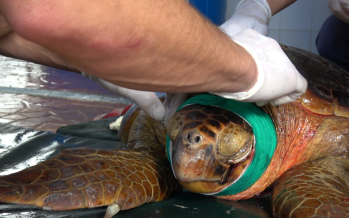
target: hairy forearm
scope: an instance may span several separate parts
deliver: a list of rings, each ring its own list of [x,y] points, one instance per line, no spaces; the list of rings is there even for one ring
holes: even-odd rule
[[[24,60],[51,67],[59,69],[71,71],[81,73],[77,70],[64,61],[57,55],[53,53],[45,48],[39,45],[24,39],[15,33],[13,32],[0,37],[0,55]]]
[[[59,56],[39,45],[24,39],[14,32],[4,17],[0,13],[0,55],[24,60],[47,66],[69,71],[80,72],[61,59]]]
[[[280,11],[287,7],[296,1],[298,0],[267,0],[268,3],[271,9],[272,15],[274,15]]]
[[[107,0],[102,3],[93,0],[59,1],[28,1],[24,4],[17,0],[1,2],[1,11],[14,30],[23,37],[40,45],[57,54],[75,68],[119,85],[130,88],[157,91],[182,92],[199,92],[203,91],[220,92],[233,92],[249,90],[254,84],[256,80],[256,66],[250,55],[242,48],[234,43],[216,27],[204,19],[184,1],[174,0],[157,0],[137,1]]]

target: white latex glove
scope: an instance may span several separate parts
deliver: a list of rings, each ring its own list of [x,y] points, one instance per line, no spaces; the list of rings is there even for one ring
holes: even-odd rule
[[[235,42],[247,50],[248,53],[252,56],[256,63],[258,71],[258,79],[255,85],[248,92],[230,93],[212,93],[220,96],[231,99],[248,102],[256,102],[260,106],[267,104],[269,102],[274,105],[289,103],[296,100],[303,94],[304,94],[307,88],[307,82],[303,76],[298,71],[288,58],[279,45],[274,39],[261,35],[256,30],[247,29],[232,37]]]
[[[253,29],[264,35],[268,35],[268,26],[270,22],[272,16],[270,6],[266,0],[243,0],[236,6],[235,12],[231,18],[221,25],[221,29],[223,29],[229,36],[233,36],[242,31],[246,29]]]
[[[131,100],[150,116],[155,119],[159,121],[163,120],[165,116],[165,109],[162,103],[155,93],[153,92],[142,91],[134,90],[122,87],[115,85],[97,77],[89,75],[85,73],[81,72],[84,76],[98,83],[104,88],[113,94],[124,97]]]
[[[168,121],[176,111],[188,98],[189,93],[167,93],[164,103],[164,105],[166,112],[165,121],[165,125],[167,125]]]
[[[329,0],[329,8],[330,8],[333,15],[334,15],[343,21],[347,23],[349,23],[349,0]]]

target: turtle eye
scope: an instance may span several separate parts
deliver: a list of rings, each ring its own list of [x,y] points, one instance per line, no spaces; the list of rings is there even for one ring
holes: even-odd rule
[[[254,136],[252,132],[245,129],[238,124],[230,123],[227,127],[222,133],[217,147],[218,158],[221,162],[229,164],[235,164],[239,162],[249,155],[251,151],[254,144]]]

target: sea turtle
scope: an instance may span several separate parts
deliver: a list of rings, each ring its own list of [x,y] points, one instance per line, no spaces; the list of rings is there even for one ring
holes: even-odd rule
[[[349,141],[349,74],[341,68],[316,55],[299,49],[283,46],[285,52],[309,83],[308,91],[296,102],[280,106],[266,105],[260,109],[252,103],[239,103],[210,95],[200,95],[193,98],[172,117],[167,126],[168,138],[172,139],[172,145],[168,139],[166,152],[166,128],[140,111],[131,114],[125,126],[122,137],[129,149],[121,150],[76,149],[62,151],[58,156],[37,165],[11,175],[0,177],[0,201],[21,204],[33,204],[45,210],[66,210],[95,207],[110,205],[107,210],[106,217],[112,217],[119,209],[125,210],[153,201],[161,201],[180,188],[177,181],[190,191],[212,195],[218,198],[230,200],[239,200],[251,198],[259,194],[269,187],[273,188],[272,195],[273,213],[275,217],[349,217],[349,180],[348,175],[349,163],[347,156]]]

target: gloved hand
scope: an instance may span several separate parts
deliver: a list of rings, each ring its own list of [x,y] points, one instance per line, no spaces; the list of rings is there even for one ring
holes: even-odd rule
[[[334,15],[343,21],[347,23],[349,23],[349,0],[329,0],[329,8],[330,8],[333,15]]]
[[[212,93],[220,96],[231,99],[248,102],[256,102],[260,106],[269,103],[276,105],[289,103],[299,98],[303,94],[304,94],[307,88],[307,82],[303,76],[298,71],[288,58],[279,45],[274,39],[261,35],[256,30],[247,29],[232,37],[233,41],[234,41],[245,49],[252,57],[257,65],[258,73],[258,79],[255,85],[248,92],[230,93]]]
[[[165,121],[165,125],[167,125],[168,121],[176,111],[188,98],[189,94],[187,93],[167,93],[164,103],[165,111],[166,109]]]
[[[134,90],[122,87],[115,85],[97,77],[81,72],[84,76],[98,83],[104,88],[110,92],[116,95],[124,97],[131,100],[150,116],[155,119],[159,121],[161,121],[164,119],[166,111],[162,103],[155,93],[153,92],[142,91]]]
[[[270,22],[272,14],[271,15],[271,10],[267,1],[265,0],[243,0],[236,6],[235,12],[231,18],[221,25],[221,29],[225,31],[229,36],[233,36],[242,31],[246,29],[253,29],[264,35],[268,35],[268,26]]]

